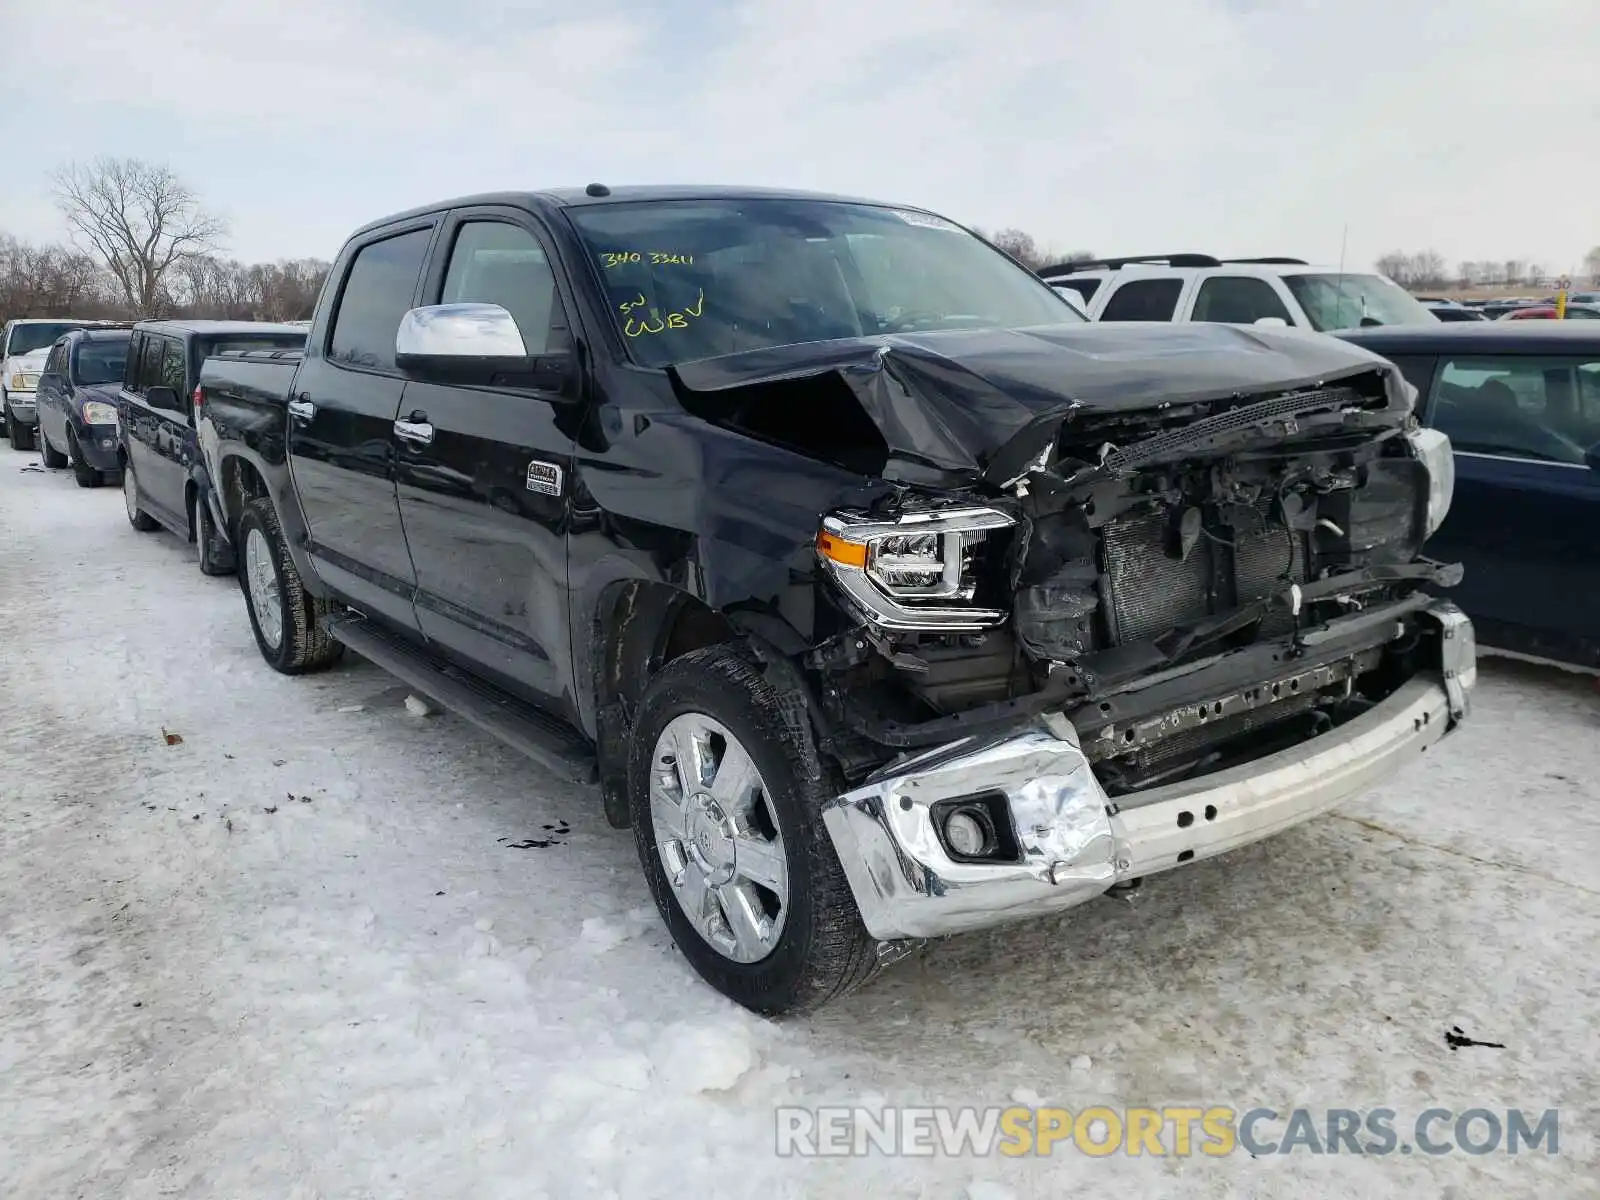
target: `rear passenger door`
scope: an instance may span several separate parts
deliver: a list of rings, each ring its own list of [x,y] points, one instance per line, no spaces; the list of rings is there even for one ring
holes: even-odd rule
[[[439,238],[422,303],[490,302],[506,308],[517,322],[527,351],[542,368],[519,386],[464,386],[409,379],[400,408],[408,428],[396,445],[400,511],[417,572],[416,610],[419,624],[430,643],[531,699],[561,710],[571,675],[567,596],[566,514],[576,423],[581,411],[568,322],[570,300],[559,288],[548,239],[528,214],[490,206],[454,212]]]
[[[339,289],[331,315],[313,328],[289,401],[289,440],[291,471],[309,534],[308,551],[320,576],[346,599],[403,630],[418,628],[412,602],[417,579],[401,525],[395,487],[395,427],[405,383],[395,363],[396,338],[402,316],[412,306],[437,221],[434,217],[373,232],[344,247],[328,287]]]
[[[1131,321],[1152,322],[1171,322],[1174,318],[1185,282],[1182,278],[1131,279],[1120,282],[1113,277],[1105,286],[1109,293],[1096,319],[1103,322]]]

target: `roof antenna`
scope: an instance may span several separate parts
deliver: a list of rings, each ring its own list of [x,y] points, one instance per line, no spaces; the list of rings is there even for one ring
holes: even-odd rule
[[[585,189],[587,195],[591,197],[604,197],[610,195],[610,189],[605,184],[597,182],[591,182]]]

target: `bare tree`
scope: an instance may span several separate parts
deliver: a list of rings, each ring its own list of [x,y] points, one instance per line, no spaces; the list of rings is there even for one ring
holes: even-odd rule
[[[107,275],[91,257],[60,245],[34,246],[0,234],[0,316],[107,318],[122,315],[122,306]]]
[[[1024,231],[1012,228],[1008,228],[995,233],[990,239],[992,243],[1031,270],[1035,270],[1047,264],[1048,258],[1041,250],[1032,236]]]
[[[106,264],[130,306],[141,314],[151,314],[165,297],[164,284],[173,266],[185,258],[212,252],[227,231],[222,219],[204,209],[195,193],[166,166],[129,158],[101,157],[88,164],[71,163],[53,175],[57,203],[73,232]]]
[[[1589,275],[1591,282],[1600,285],[1600,246],[1596,246],[1587,253],[1584,259],[1585,267]]]
[[[1411,265],[1411,256],[1402,251],[1396,250],[1380,256],[1375,264],[1379,273],[1401,284],[1409,283]]]

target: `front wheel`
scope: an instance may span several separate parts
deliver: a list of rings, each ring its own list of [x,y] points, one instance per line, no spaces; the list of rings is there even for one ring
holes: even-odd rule
[[[283,674],[299,674],[324,669],[341,659],[345,647],[328,633],[322,622],[332,609],[330,603],[307,593],[283,538],[280,523],[270,500],[259,497],[248,504],[238,523],[238,542],[242,549],[238,575],[258,647],[267,663]]]
[[[25,451],[33,448],[33,433],[30,427],[18,421],[13,413],[7,408],[5,415],[8,438],[13,449],[19,451]]]
[[[55,449],[46,432],[41,418],[37,433],[42,460],[45,467],[52,469],[59,469],[69,464],[68,456]]]
[[[67,460],[71,465],[77,485],[84,488],[95,488],[101,486],[103,478],[100,472],[92,468],[84,460],[81,447],[74,434],[69,428],[68,432],[69,446]],[[144,528],[136,523],[134,528]],[[49,460],[47,452],[46,460],[48,466]],[[136,496],[134,504],[138,505]],[[126,476],[124,482],[126,488]],[[153,521],[150,527],[154,527]]]
[[[629,779],[630,812],[641,863],[658,910],[675,942],[701,977],[734,1001],[766,1016],[813,1009],[864,984],[877,970],[876,946],[863,924],[821,816],[821,808],[835,793],[833,776],[811,746],[805,712],[766,681],[753,661],[736,646],[718,645],[691,652],[667,664],[646,689],[632,736]]]

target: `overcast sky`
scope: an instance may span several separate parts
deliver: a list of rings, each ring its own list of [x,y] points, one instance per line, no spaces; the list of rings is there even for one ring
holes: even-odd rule
[[[0,201],[0,230],[34,240],[62,237],[46,175],[58,163],[107,153],[166,160],[230,221],[230,253],[246,259],[331,255],[354,226],[411,205],[471,192],[605,181],[742,183],[816,188],[928,206],[970,225],[1022,227],[1052,247],[1119,254],[1186,250],[1338,260],[1348,225],[1348,263],[1366,265],[1389,248],[1437,249],[1449,260],[1514,257],[1571,269],[1600,238],[1600,0],[660,0],[534,0],[277,0],[272,4],[193,0],[0,0],[0,46],[7,60],[0,95],[8,167]]]

